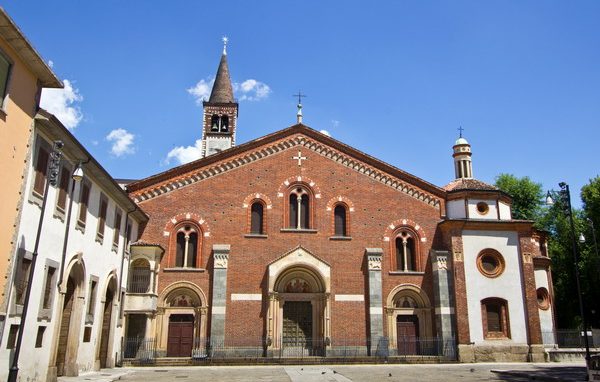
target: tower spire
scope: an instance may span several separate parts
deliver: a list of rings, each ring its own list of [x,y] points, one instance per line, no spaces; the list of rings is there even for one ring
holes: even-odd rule
[[[221,54],[225,55],[227,54],[226,47],[227,49],[228,38],[227,36],[223,36],[222,38],[223,44],[223,53]]]
[[[223,51],[209,100],[210,103],[234,103],[233,90],[228,67],[226,47],[229,40],[224,36],[222,40],[224,44]]]

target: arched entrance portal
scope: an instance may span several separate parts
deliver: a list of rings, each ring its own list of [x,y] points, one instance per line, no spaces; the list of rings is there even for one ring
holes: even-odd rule
[[[112,328],[115,326],[112,324],[114,300],[116,292],[116,284],[115,277],[111,277],[106,290],[104,297],[102,323],[100,337],[99,360],[100,368],[112,367],[111,353],[109,350],[112,344]]]
[[[193,284],[185,282],[177,282],[167,287],[160,295],[157,321],[157,332],[159,341],[158,346],[160,352],[168,357],[188,357],[195,356],[199,357],[206,354],[205,343],[207,323],[206,315],[207,311],[206,299],[203,292]]]
[[[68,275],[61,285],[61,292],[64,291],[64,295],[62,295],[62,309],[60,313],[60,326],[55,356],[55,363],[57,376],[78,376],[78,371],[77,360],[82,311],[83,311],[85,270],[83,262],[80,257],[76,257],[71,264],[67,267]]]
[[[425,355],[434,350],[432,347],[435,344],[430,340],[432,337],[432,319],[431,315],[432,311],[429,299],[423,290],[416,285],[408,284],[404,284],[394,288],[388,297],[386,306],[388,326],[388,333],[390,337],[390,353],[400,355]]]

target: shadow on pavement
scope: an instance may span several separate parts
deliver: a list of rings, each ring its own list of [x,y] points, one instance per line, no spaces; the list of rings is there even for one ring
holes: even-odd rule
[[[560,367],[536,367],[532,369],[524,370],[491,370],[500,380],[513,381],[586,381],[586,370],[585,366],[562,366]]]

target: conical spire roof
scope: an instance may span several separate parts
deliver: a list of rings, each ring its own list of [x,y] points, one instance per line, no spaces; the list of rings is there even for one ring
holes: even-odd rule
[[[233,91],[231,82],[229,72],[227,61],[227,55],[225,51],[224,51],[221,57],[214,84],[210,95],[209,102],[214,103],[234,103]]]

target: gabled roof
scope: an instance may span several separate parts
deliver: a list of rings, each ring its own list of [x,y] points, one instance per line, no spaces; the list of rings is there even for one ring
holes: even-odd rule
[[[14,50],[24,63],[35,75],[39,80],[43,87],[52,88],[62,88],[63,84],[61,82],[46,63],[14,22],[8,15],[4,9],[0,6],[0,37]]]
[[[185,186],[247,164],[257,160],[296,146],[303,147],[361,173],[437,208],[441,208],[441,200],[445,199],[446,191],[424,180],[388,164],[302,124],[297,124],[287,128],[209,156],[168,170],[141,180],[130,183],[126,188],[137,202],[144,201]]]
[[[229,72],[227,61],[227,56],[224,52],[221,57],[221,58],[209,100],[208,103],[234,103],[233,91],[231,82]]]

